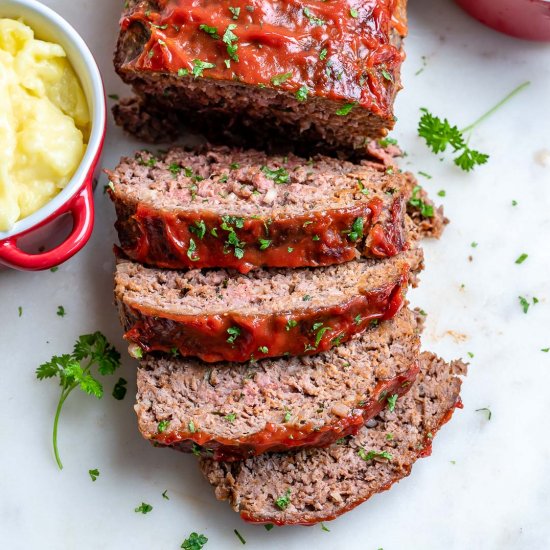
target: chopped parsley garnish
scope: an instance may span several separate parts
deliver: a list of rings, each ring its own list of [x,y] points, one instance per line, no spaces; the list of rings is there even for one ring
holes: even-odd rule
[[[385,69],[386,68],[381,68],[381,73],[385,80],[387,80],[391,82],[393,82],[393,78],[392,74]]]
[[[203,71],[206,69],[210,69],[215,67],[215,64],[207,62],[202,61],[198,59],[194,59],[192,62],[193,66],[192,73],[195,78],[197,78],[203,76]]]
[[[363,237],[363,231],[364,223],[363,218],[359,217],[354,220],[351,230],[345,231],[344,230],[344,234],[347,234],[349,238],[352,242],[356,242]]]
[[[517,206],[518,202],[517,200],[512,200],[512,206]]]
[[[419,186],[415,186],[413,189],[412,195],[408,203],[410,205],[414,207],[419,209],[422,217],[426,218],[430,218],[434,216],[434,210],[433,205],[428,204],[420,198],[420,193],[422,188]]]
[[[241,8],[239,7],[229,7],[229,11],[231,12],[233,16],[232,18],[235,20],[237,20],[240,14]]]
[[[542,348],[541,351],[545,353],[549,353],[550,352],[550,348]]]
[[[477,248],[478,244],[478,243],[474,241],[474,242],[471,243],[471,247],[473,248]]]
[[[49,270],[53,273],[57,272],[59,268],[58,266],[55,266],[53,267]],[[112,182],[108,182],[111,184],[112,184]]]
[[[241,329],[238,327],[229,327],[226,332],[230,335],[227,339],[227,342],[233,344],[236,340],[241,334]]]
[[[432,176],[429,174],[423,171],[419,171],[418,174],[423,176],[428,179],[432,179]]]
[[[354,323],[358,325],[362,322],[363,319],[362,318],[360,314],[358,314],[354,319]]]
[[[272,524],[265,524],[264,527],[266,530],[267,531],[269,531],[273,529],[274,527],[274,525]]]
[[[246,540],[243,537],[236,528],[235,530],[234,528],[234,532],[237,537],[242,544],[244,545],[246,544]]]
[[[309,295],[304,295],[302,299],[304,301],[311,301],[312,299],[313,298]]]
[[[91,373],[91,368],[96,365],[99,373],[104,376],[113,374],[120,365],[120,354],[107,340],[103,334],[98,331],[92,334],[81,335],[75,343],[72,354],[67,354],[52,357],[50,361],[40,365],[36,371],[36,375],[39,380],[50,378],[59,377],[61,389],[61,393],[54,418],[52,442],[56,461],[60,469],[63,468],[58,449],[57,436],[59,419],[63,405],[71,392],[77,388],[90,395],[101,398],[103,394],[103,388],[101,384]]]
[[[292,253],[294,250],[294,248],[290,247],[288,247],[287,250],[288,253]]]
[[[238,41],[238,37],[232,31],[238,26],[235,24],[230,24],[225,31],[222,40],[227,46],[227,52],[231,60],[238,62],[239,58],[237,54],[238,46],[236,42]]]
[[[215,39],[219,39],[220,37],[219,35],[216,27],[205,25],[207,24],[201,24],[200,26],[199,24],[199,29],[203,31],[210,36]]]
[[[399,394],[394,394],[388,397],[387,396],[388,409],[390,412],[394,412],[397,400],[399,396],[397,395]]]
[[[359,457],[365,461],[370,461],[377,458],[382,458],[391,461],[393,458],[391,454],[385,451],[380,452],[372,450],[367,453],[364,448],[360,447],[358,450]]]
[[[195,225],[189,227],[189,231],[193,233],[198,236],[201,240],[203,239],[206,233],[206,225],[204,221],[202,220],[197,220],[196,222],[195,220]]]
[[[90,469],[89,472],[90,477],[93,482],[95,482],[99,476],[100,474],[99,470],[97,469]]]
[[[330,532],[330,529],[327,528],[324,524],[325,523],[321,523],[321,529],[326,532]]]
[[[189,536],[182,544],[180,548],[187,550],[202,550],[203,546],[208,542],[208,538],[202,534],[199,534],[193,531]]]
[[[136,509],[135,507],[135,512],[138,513],[146,514],[152,511],[153,507],[149,504],[142,502]]]
[[[117,94],[109,94],[108,97],[113,100],[118,101],[119,99],[119,95]]]
[[[384,148],[391,144],[392,145],[396,145],[399,143],[398,142],[395,138],[387,137],[378,140],[378,144],[382,147],[384,147]]]
[[[189,74],[189,70],[184,68],[180,68],[179,70],[178,68],[178,73],[177,73],[179,77],[183,77],[188,75]]]
[[[229,422],[234,422],[236,419],[237,415],[234,413],[229,413],[223,417],[223,418]]]
[[[484,408],[476,409],[476,412],[482,412],[486,413],[487,419],[487,420],[491,420],[492,416],[492,412],[489,408],[485,407]]]
[[[18,316],[21,317],[22,317],[23,309],[20,305],[18,308]]]
[[[286,327],[286,331],[290,331],[292,328],[296,327],[298,323],[293,319],[289,319],[287,322]]]
[[[308,18],[311,24],[315,26],[321,26],[325,24],[324,20],[315,16],[311,12],[306,6],[303,10],[304,15]]]
[[[266,346],[261,346],[257,349],[262,353],[267,354],[269,351],[268,347]]]
[[[359,14],[357,9],[354,8],[350,8],[350,16],[354,18],[357,18]]]
[[[518,297],[521,306],[525,314],[528,312],[530,305],[529,301],[525,298],[521,296]]]
[[[238,163],[231,163],[230,166],[230,170],[235,170],[240,168],[240,164]]]
[[[386,440],[389,441],[393,440],[394,439],[394,435],[391,433],[387,433],[385,437]]]
[[[298,99],[298,101],[306,101],[308,96],[308,88],[305,86],[301,86],[295,94],[296,99]]]
[[[347,103],[341,107],[337,110],[336,111],[336,115],[340,116],[344,116],[349,114],[354,107],[356,103]]]
[[[112,396],[117,400],[123,400],[127,392],[127,388],[126,387],[127,381],[123,378],[121,376],[115,385],[112,392]]]
[[[163,420],[157,424],[157,433],[160,434],[164,433],[170,424],[170,421],[168,420]]]
[[[327,49],[325,48],[323,48],[320,53],[319,55],[319,59],[322,60],[324,60],[326,58],[327,54]]]
[[[167,490],[165,490],[162,494],[163,499],[170,500],[169,496],[167,494]]]
[[[474,358],[474,354],[471,352],[467,352],[467,354],[470,358]]]
[[[196,245],[195,241],[191,238],[189,240],[189,246],[187,252],[187,256],[191,261],[195,262],[200,260],[200,258],[196,253]]]
[[[442,190],[438,191],[437,195],[441,197],[445,197],[446,196],[446,192],[445,190]]]
[[[272,240],[264,239],[259,239],[260,246],[260,250],[264,250],[268,248],[272,243]]]
[[[58,307],[57,312],[56,312],[58,316],[63,317],[66,315],[66,312],[63,306],[61,305],[59,306]]]
[[[197,431],[194,423],[192,420],[188,422],[188,429],[190,433],[196,433],[196,431]]]
[[[291,491],[292,490],[288,489],[287,490],[284,495],[283,495],[279,497],[275,500],[275,503],[279,508],[280,509],[284,511],[290,504],[290,499]]]
[[[182,168],[181,166],[176,163],[173,163],[169,165],[169,171],[175,176],[181,172]]]
[[[284,73],[278,74],[271,78],[271,81],[274,86],[279,86],[293,76],[293,72],[286,72],[288,73]]]
[[[312,238],[313,241],[318,241],[320,240],[320,236],[318,235],[314,235]]]
[[[292,416],[292,414],[290,410],[286,410],[285,413],[284,418],[284,422],[289,422],[291,420]]]
[[[515,263],[517,264],[521,264],[528,258],[528,254],[524,253],[523,253],[516,259]]]
[[[267,166],[262,166],[261,171],[264,175],[278,184],[284,184],[288,183],[289,179],[289,174],[286,169],[282,168],[275,169],[271,169]]]
[[[325,327],[324,328],[323,323],[315,323],[313,326],[313,331],[317,331],[316,334],[315,343],[315,347],[316,349],[319,345],[325,333],[332,330],[332,328],[330,327]]]

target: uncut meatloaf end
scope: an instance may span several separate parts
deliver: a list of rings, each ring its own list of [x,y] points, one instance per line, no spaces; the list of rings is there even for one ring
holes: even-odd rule
[[[398,401],[393,412],[387,409],[361,429],[355,437],[347,438],[327,448],[302,450],[294,453],[278,453],[262,455],[239,462],[225,463],[201,458],[200,466],[205,476],[213,486],[218,499],[229,500],[233,508],[247,521],[280,525],[302,524],[308,525],[331,520],[355,507],[375,494],[386,490],[410,473],[412,465],[417,459],[430,454],[433,437],[441,426],[450,419],[455,408],[461,405],[459,395],[461,384],[460,375],[466,374],[466,365],[459,361],[447,363],[430,353],[423,353],[420,357],[421,372],[409,393]]]
[[[142,352],[160,351],[198,357],[205,361],[245,361],[285,355],[311,355],[334,347],[366,329],[369,325],[392,318],[402,308],[410,274],[422,266],[422,251],[414,249],[393,258],[382,260],[361,260],[326,267],[291,269],[257,269],[243,276],[225,269],[177,271],[148,268],[137,263],[121,259],[117,265],[115,277],[115,297],[121,321],[132,348],[139,346]]]
[[[389,174],[381,164],[356,164],[319,155],[308,160],[294,155],[278,156],[250,149],[205,146],[191,151],[175,148],[157,158],[144,150],[132,158],[123,158],[115,171],[108,171],[110,182],[109,192],[117,211],[116,225],[122,250],[129,257],[144,264],[173,268],[234,267],[243,273],[255,267],[314,267],[345,262],[360,257],[392,257],[411,246],[405,226],[405,198],[409,191],[408,180],[398,172]]]
[[[305,2],[273,3],[266,0],[253,0],[235,17],[230,0],[217,3],[215,9],[205,1],[177,0],[169,3],[150,0],[134,0],[127,3],[121,19],[121,29],[115,55],[115,67],[118,73],[146,103],[166,109],[183,119],[188,127],[212,138],[229,130],[234,134],[249,137],[255,144],[278,139],[327,146],[337,149],[365,149],[365,137],[383,136],[394,124],[393,105],[396,93],[401,88],[400,67],[403,60],[402,40],[406,32],[406,0],[377,0],[372,7],[358,6],[356,17],[350,15],[350,4],[344,0],[313,6]],[[228,58],[228,45],[238,49]]]
[[[420,340],[417,322],[412,310],[404,309],[395,318],[367,331],[345,343],[326,352],[312,356],[267,360],[244,364],[218,363],[207,367],[199,361],[179,358],[149,356],[142,361],[138,373],[138,390],[136,410],[140,431],[144,437],[156,445],[167,445],[180,450],[210,456],[217,460],[236,460],[268,452],[329,445],[338,439],[357,432],[363,424],[408,391],[417,376]]]

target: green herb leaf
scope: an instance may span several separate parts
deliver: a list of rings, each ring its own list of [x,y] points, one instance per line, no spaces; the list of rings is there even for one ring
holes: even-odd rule
[[[234,61],[238,62],[239,58],[237,54],[238,46],[236,43],[238,41],[238,37],[232,31],[238,26],[235,24],[230,24],[225,31],[222,40],[227,46],[227,52],[230,58]]]
[[[162,494],[163,499],[170,500],[170,499],[167,494],[167,490],[165,490]]]
[[[216,27],[205,25],[207,24],[201,24],[200,26],[199,24],[199,29],[203,31],[210,36],[215,39],[219,39],[220,37],[218,34],[217,29]]]
[[[208,538],[202,534],[199,534],[193,531],[189,536],[182,544],[180,548],[187,550],[202,550],[203,546],[208,542]]]
[[[358,18],[358,10],[354,8],[350,8],[350,13],[351,17],[356,18]]]
[[[233,16],[232,18],[235,20],[237,20],[240,14],[241,8],[239,7],[229,7],[229,11],[231,12]]]
[[[320,53],[319,55],[319,59],[322,60],[324,60],[326,58],[327,54],[327,49],[325,48],[323,48]]]
[[[284,184],[288,183],[290,177],[288,172],[283,167],[276,169],[271,169],[267,166],[262,166],[261,170],[268,178],[273,180],[276,184]]]
[[[38,380],[56,377],[60,379],[61,392],[54,419],[52,440],[55,458],[59,468],[63,468],[59,453],[57,435],[60,416],[63,405],[70,394],[74,389],[79,388],[86,393],[99,398],[103,395],[102,385],[91,374],[92,367],[96,366],[100,375],[111,375],[120,365],[120,355],[116,349],[108,343],[104,335],[99,332],[80,336],[74,346],[73,353],[59,356],[53,356],[51,360],[39,366],[35,372]]]
[[[269,531],[273,529],[274,527],[274,525],[272,524],[265,524],[264,527],[266,530],[267,531]]]
[[[325,523],[321,523],[321,529],[326,532],[330,532],[330,529],[327,528],[324,524]]]
[[[194,226],[190,226],[189,229],[190,232],[195,234],[196,235],[202,240],[204,237],[206,233],[206,225],[204,221],[202,220],[196,220]]]
[[[296,99],[299,101],[306,101],[308,97],[308,88],[305,86],[301,86],[295,94]]]
[[[290,330],[298,325],[297,321],[293,319],[289,319],[287,322],[286,327],[286,331],[290,331]]]
[[[179,77],[183,77],[188,75],[189,74],[189,70],[184,68],[180,68],[179,70],[178,68],[178,73],[177,73]]]
[[[198,59],[194,59],[192,62],[193,66],[192,73],[195,78],[197,78],[203,76],[203,71],[206,69],[210,69],[215,67],[215,64],[207,62],[202,61]]]
[[[59,305],[57,311],[57,315],[61,317],[64,317],[66,314],[64,307],[61,305]]]
[[[516,259],[515,263],[517,264],[521,264],[528,258],[528,254],[524,253],[523,253]]]
[[[271,78],[271,81],[274,86],[279,86],[293,76],[293,72],[286,72],[288,73],[283,73],[276,75],[275,76]]]
[[[305,7],[303,10],[304,15],[308,18],[311,24],[315,26],[321,26],[325,24],[324,20],[315,16],[314,15],[309,9],[310,8]]]
[[[228,344],[229,343],[234,343],[236,340],[241,334],[241,330],[239,327],[233,326],[235,327],[229,327],[226,332],[230,335],[227,339]]]
[[[521,296],[518,297],[521,306],[525,314],[527,313],[530,306],[530,304],[527,299]]]
[[[491,420],[492,416],[492,412],[489,408],[485,407],[485,408],[476,409],[476,412],[482,412],[486,413],[487,419],[487,420]]]
[[[413,189],[412,195],[408,203],[410,205],[420,210],[421,216],[425,218],[430,218],[434,216],[434,210],[433,206],[423,201],[420,194],[422,188],[419,186],[415,186]]]
[[[365,461],[370,461],[377,458],[382,458],[391,461],[393,457],[391,454],[385,451],[380,452],[372,450],[367,453],[364,448],[360,447],[358,450],[358,456]]]
[[[196,245],[195,241],[191,238],[189,240],[189,244],[187,252],[187,256],[191,261],[195,262],[200,260],[200,258],[196,253]]]
[[[272,240],[264,239],[259,239],[260,246],[260,250],[264,250],[268,248],[272,243]]]
[[[399,394],[393,394],[387,398],[388,408],[388,409],[390,412],[394,412],[397,400],[399,396],[397,395]]]
[[[112,396],[117,400],[123,400],[127,392],[127,387],[126,389],[127,381],[123,378],[121,376],[115,385],[112,392]]]
[[[355,105],[355,103],[347,103],[341,107],[337,110],[336,111],[336,115],[341,116],[345,116],[349,114],[351,112]]]
[[[347,234],[349,238],[352,242],[356,242],[363,237],[363,231],[364,223],[363,218],[359,217],[353,221],[351,230],[348,231],[344,231],[344,234]]]
[[[160,434],[164,433],[166,431],[170,424],[170,421],[168,420],[163,420],[159,422],[157,426],[157,433]]]
[[[93,482],[95,482],[99,476],[100,474],[99,470],[97,469],[90,469],[89,472],[90,477]]]
[[[145,515],[146,514],[152,511],[153,507],[149,504],[142,502],[135,510],[136,513],[141,513]]]
[[[260,346],[258,349],[261,353],[266,354],[270,351],[269,350],[267,346]]]
[[[290,498],[291,494],[291,490],[287,488],[287,490],[284,495],[283,495],[279,497],[275,500],[275,503],[280,510],[286,510],[290,504],[291,500]]]

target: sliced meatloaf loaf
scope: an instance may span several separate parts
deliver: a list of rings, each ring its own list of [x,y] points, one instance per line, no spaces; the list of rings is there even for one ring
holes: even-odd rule
[[[420,356],[420,373],[410,392],[398,400],[393,411],[388,408],[359,431],[355,437],[346,438],[327,448],[302,450],[294,453],[265,454],[239,462],[224,463],[208,459],[201,459],[202,471],[213,486],[219,499],[229,500],[233,508],[247,521],[280,525],[295,524],[309,525],[333,519],[368,499],[374,494],[389,489],[391,485],[409,474],[413,463],[419,458],[430,454],[432,441],[437,431],[451,416],[455,408],[460,405],[459,394],[461,381],[458,376],[466,373],[466,366],[458,361],[448,364],[428,352]]]
[[[217,460],[233,460],[272,451],[331,444],[339,438],[356,433],[362,425],[388,405],[394,408],[396,399],[408,391],[418,372],[417,358],[420,344],[418,324],[412,312],[405,308],[395,318],[352,338],[349,342],[318,355],[244,363],[218,363],[208,367],[196,360],[149,357],[142,362],[138,374],[138,390],[136,410],[142,435],[156,444],[170,445],[181,450],[212,456]]]
[[[241,361],[286,355],[312,354],[327,350],[364,330],[372,323],[393,317],[403,304],[409,271],[417,271],[422,265],[422,253],[415,249],[402,256],[380,261],[364,260],[320,268],[255,270],[247,275],[241,275],[222,270],[206,270],[176,271],[148,268],[134,262],[122,260],[118,263],[115,276],[115,296],[126,338],[138,352],[163,351],[198,357],[209,362],[224,360]]]
[[[206,148],[193,151],[174,149],[159,158],[145,152],[138,153],[134,159],[124,158],[115,171],[110,172],[110,195],[116,206],[118,232],[122,250],[130,258],[150,265],[173,268],[231,267],[245,272],[256,266],[279,267],[323,266],[349,261],[358,257],[388,257],[396,255],[408,246],[405,228],[405,208],[410,184],[404,176],[379,164],[369,163],[361,165],[321,156],[309,160],[295,156],[272,156],[253,150],[232,149],[228,147]]]
[[[128,0],[121,21],[121,29],[115,57],[116,70],[125,82],[132,85],[137,94],[181,117],[193,128],[204,132],[218,133],[229,128],[263,138],[283,137],[286,141],[323,142],[337,148],[363,148],[366,136],[381,136],[394,125],[393,104],[396,93],[400,88],[400,67],[404,57],[400,44],[406,31],[405,0],[374,0],[367,2],[340,0],[313,3],[300,0],[277,2],[266,0],[224,0],[213,2],[202,0]]]

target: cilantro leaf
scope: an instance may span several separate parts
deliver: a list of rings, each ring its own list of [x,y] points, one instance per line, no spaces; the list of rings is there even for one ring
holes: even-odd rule
[[[208,542],[208,538],[202,534],[199,534],[193,531],[189,536],[182,544],[180,548],[187,550],[202,550],[203,546]]]

